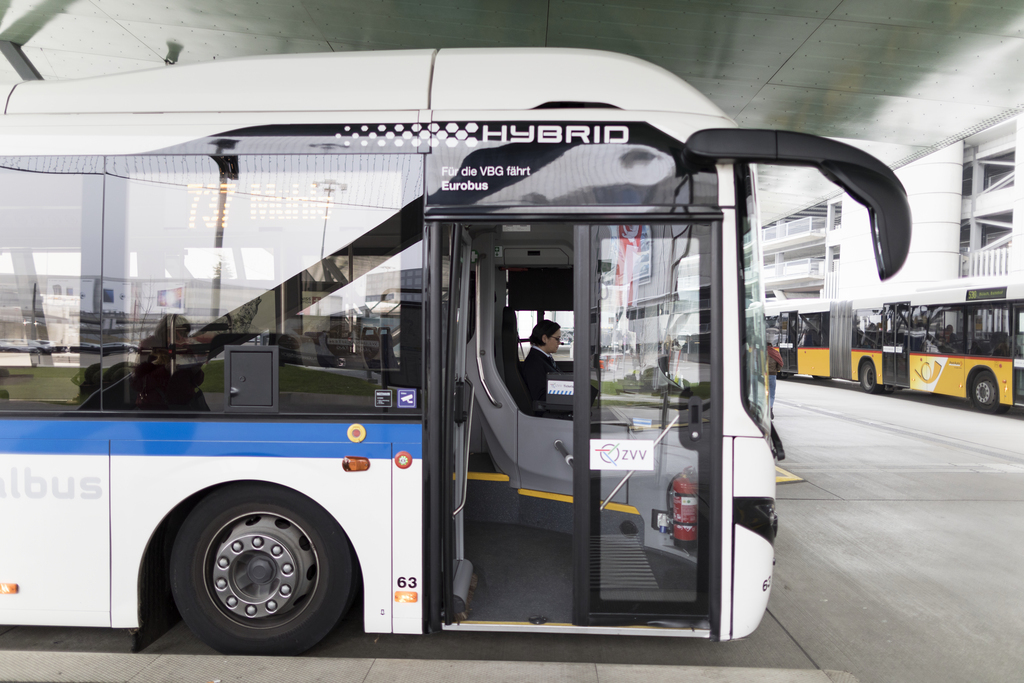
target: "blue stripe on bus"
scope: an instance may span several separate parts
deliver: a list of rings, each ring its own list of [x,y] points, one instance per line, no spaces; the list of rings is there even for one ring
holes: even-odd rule
[[[10,453],[40,455],[52,454],[59,455],[97,455],[108,456],[111,442],[104,440],[60,439],[47,438],[31,439],[14,439],[0,438],[0,453]]]
[[[415,458],[421,458],[421,448],[410,449],[404,446],[422,443],[422,423],[359,423],[366,429],[366,439],[360,443],[351,442],[346,433],[353,423],[175,421],[67,420],[44,420],[0,420],[0,453],[46,453],[80,455],[88,454],[141,455],[198,455],[286,457],[343,457],[347,455],[374,458],[391,458],[392,443],[400,443]]]
[[[172,456],[263,457],[340,458],[347,456],[355,456],[373,459],[390,459],[392,454],[391,443],[311,442],[240,442],[218,441],[122,441],[116,440],[109,443],[111,456]]]

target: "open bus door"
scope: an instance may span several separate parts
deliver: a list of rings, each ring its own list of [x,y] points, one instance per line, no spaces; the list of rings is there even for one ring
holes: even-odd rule
[[[721,397],[721,360],[717,358],[720,320],[711,253],[722,232],[711,220],[682,224],[573,226],[573,374],[554,373],[548,377],[548,398],[531,406],[542,416],[524,413],[491,375],[473,375],[477,342],[465,343],[474,332],[467,285],[473,243],[462,236],[486,236],[494,228],[473,223],[429,225],[452,251],[449,258],[431,254],[448,264],[440,310],[447,315],[442,335],[444,366],[441,378],[443,447],[440,486],[446,490],[440,523],[443,536],[443,628],[519,630],[545,626],[574,631],[637,626],[686,630],[691,636],[718,633],[709,595],[721,593],[721,489]],[[502,410],[541,435],[553,428],[565,433],[557,441],[520,438],[505,446],[516,451],[518,497],[501,483],[486,492],[468,477],[471,423],[496,419],[493,410]],[[505,522],[503,507],[533,505],[533,513],[556,514],[559,503],[569,515],[565,534],[523,519]],[[479,275],[476,320],[492,319],[487,278],[505,273],[484,256],[477,268],[492,267],[492,275]],[[564,476],[571,497],[553,489],[533,490],[524,482],[555,481]],[[547,459],[548,477],[538,475],[539,459]],[[476,380],[475,416],[471,379]],[[550,503],[519,503],[539,499]],[[440,263],[432,271],[446,272]]]
[[[720,554],[720,497],[714,484],[721,476],[721,362],[717,358],[720,305],[712,256],[721,237],[710,221],[693,223],[634,226],[578,226],[576,234],[576,363],[574,369],[574,621],[589,626],[645,626],[717,630],[717,616],[709,601],[721,577]],[[623,336],[636,341],[622,373],[607,372],[614,339]]]
[[[789,374],[796,374],[798,363],[797,341],[798,337],[798,315],[796,311],[779,313],[780,337],[779,349],[784,362],[782,372]]]
[[[885,385],[899,387],[909,387],[909,357],[910,353],[909,320],[910,306],[909,302],[883,304],[883,350],[882,375],[881,382]]]
[[[1024,304],[1015,304],[1013,311],[1013,317],[1015,328],[1014,356],[1013,361],[1014,366],[1013,377],[1013,393],[1015,405],[1024,405]]]
[[[465,530],[461,517],[466,504],[469,471],[470,437],[472,429],[475,387],[467,375],[467,344],[471,328],[470,301],[470,264],[473,255],[465,226],[455,224],[437,229],[444,237],[449,246],[447,294],[442,309],[445,326],[443,337],[444,368],[442,378],[445,434],[444,441],[448,446],[443,453],[448,464],[447,471],[452,472],[452,484],[445,509],[453,511],[445,520],[445,573],[452,580],[445,582],[447,604],[454,605],[456,613],[464,611],[473,574],[473,564],[465,555]]]

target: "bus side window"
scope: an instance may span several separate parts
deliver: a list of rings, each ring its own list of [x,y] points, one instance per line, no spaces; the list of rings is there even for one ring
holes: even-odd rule
[[[938,353],[960,354],[964,352],[963,345],[963,338],[959,331],[963,329],[963,306],[930,306],[929,311],[930,320],[929,325],[929,338],[935,346]]]
[[[968,353],[975,356],[1010,357],[1010,345],[1009,341],[1010,325],[1009,305],[1004,303],[989,303],[968,307]]]
[[[104,224],[104,354],[109,333],[123,346],[123,370],[103,392],[103,411],[224,412],[226,388],[224,346],[277,346],[278,407],[281,414],[380,412],[399,407],[419,409],[422,354],[422,219],[420,160],[395,154],[380,162],[404,180],[394,193],[364,206],[332,178],[371,172],[373,163],[355,155],[238,156],[232,178],[209,156],[108,157],[105,207],[125,206],[110,213]],[[166,225],[184,229],[154,229]]]

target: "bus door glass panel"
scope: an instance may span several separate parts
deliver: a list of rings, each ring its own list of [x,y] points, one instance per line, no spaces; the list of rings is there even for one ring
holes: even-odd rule
[[[784,361],[783,372],[796,373],[798,365],[797,359],[798,323],[798,316],[797,312],[785,312],[780,315],[780,324],[782,327],[780,337],[780,351]]]
[[[909,355],[910,351],[909,334],[909,318],[910,307],[908,303],[886,304],[883,316],[885,327],[883,337],[883,383],[899,386],[909,386]]]
[[[895,311],[892,305],[886,304],[883,309],[882,318],[882,374],[881,381],[887,384],[891,384],[895,373],[894,341],[895,337],[895,325],[894,323]]]
[[[101,347],[101,313],[116,305],[126,291],[122,287],[108,291],[101,286],[101,245],[104,177],[101,158],[84,157],[6,158],[0,173],[0,412],[98,410],[100,385],[113,380],[113,365],[130,354],[123,346]]]
[[[595,399],[589,418],[589,452],[576,446],[589,461],[589,501],[577,501],[576,514],[589,514],[590,625],[657,622],[668,616],[705,618],[708,612],[709,476],[711,456],[718,450],[712,442],[713,394],[718,389],[711,385],[712,312],[717,304],[711,297],[711,225],[702,223],[668,225],[624,225],[596,227],[592,234],[590,342],[596,356],[590,363]]]
[[[1014,389],[1014,402],[1018,405],[1024,404],[1024,305],[1017,304],[1014,308],[1015,333],[1014,342],[1014,354],[1013,358],[1014,370],[1014,377],[1013,381]]]
[[[452,587],[457,593],[460,577],[464,577],[466,587],[472,572],[472,566],[465,563],[465,532],[463,511],[466,502],[469,452],[469,437],[472,421],[474,387],[466,376],[467,347],[470,331],[469,277],[471,256],[469,236],[463,226],[454,226],[450,233],[451,253],[447,275],[449,287],[442,294],[442,311],[445,316],[443,345],[444,367],[442,375],[443,393],[446,403],[444,413],[448,417],[442,456],[449,465],[453,489],[451,494],[453,529],[450,551],[453,561],[449,575],[456,585]],[[469,595],[461,595],[464,601]]]
[[[910,339],[910,307],[908,303],[901,303],[896,306],[895,329],[895,381],[898,386],[909,386],[909,358],[912,346]]]

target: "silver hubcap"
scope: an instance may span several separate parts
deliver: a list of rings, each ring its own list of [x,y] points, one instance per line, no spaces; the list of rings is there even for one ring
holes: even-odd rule
[[[984,380],[977,383],[975,389],[975,396],[979,403],[986,405],[990,404],[993,399],[993,388],[989,382]]]
[[[209,579],[210,592],[228,613],[244,621],[283,615],[295,610],[316,587],[318,579],[317,555],[303,530],[286,518],[268,513],[255,513],[228,523],[215,537],[226,539],[210,546]]]

